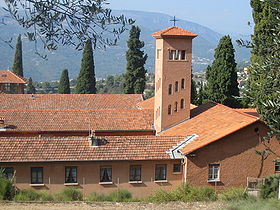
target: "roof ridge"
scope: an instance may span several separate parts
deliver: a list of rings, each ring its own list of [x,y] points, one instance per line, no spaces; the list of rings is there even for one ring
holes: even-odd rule
[[[261,119],[259,117],[253,116],[246,113],[240,112],[235,109],[225,105],[218,103],[217,104],[221,106],[226,107],[226,108],[231,110],[242,115],[255,119]]]
[[[4,112],[21,111],[26,111],[30,112],[34,111],[45,112],[51,112],[55,111],[60,112],[75,112],[84,111],[82,112],[88,111],[86,112],[91,111],[101,112],[108,111],[125,111],[140,112],[138,111],[145,112],[150,112],[150,110],[148,109],[136,109],[138,108],[130,109],[119,109],[121,108],[115,109],[82,109],[31,109],[25,108],[27,109],[0,109],[0,110]]]

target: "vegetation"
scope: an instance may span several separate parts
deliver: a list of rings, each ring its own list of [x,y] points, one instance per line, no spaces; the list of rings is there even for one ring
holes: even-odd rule
[[[95,94],[96,92],[96,82],[94,68],[93,52],[92,48],[92,44],[91,40],[88,40],[86,43],[83,53],[80,72],[77,80],[77,84],[75,90],[76,93],[79,94]]]
[[[14,180],[10,179],[5,178],[5,177],[2,170],[0,170],[0,200],[12,200],[16,192],[16,187],[15,189],[13,181]]]
[[[279,34],[280,28],[279,15],[280,9],[280,5],[278,1],[265,1],[251,0],[251,5],[253,9],[253,16],[255,24],[254,30],[254,34],[252,37],[252,53],[251,62],[252,64],[249,73],[249,79],[247,95],[252,103],[252,106],[256,107],[262,119],[264,120],[271,130],[268,137],[275,136],[280,140],[280,49],[280,38]]]
[[[124,79],[123,75],[115,75],[117,76],[108,75],[107,78],[99,81],[97,81],[96,86],[98,95],[99,94],[122,94],[124,93],[123,88]]]
[[[239,96],[239,91],[237,79],[236,64],[234,56],[234,50],[230,36],[225,36],[221,38],[221,39],[215,51],[214,60],[212,66],[207,68],[206,74],[207,84],[206,91],[207,95],[207,99],[219,103],[232,107],[238,107],[240,106],[236,98]]]
[[[229,204],[229,209],[236,210],[250,210],[254,209],[269,210],[279,210],[280,208],[280,203],[278,200],[274,199],[267,199],[267,200],[252,198],[254,197],[249,197],[251,198],[238,200],[230,201]]]
[[[61,76],[58,88],[58,93],[61,94],[70,94],[70,84],[69,80],[68,71],[66,68],[64,71],[63,69]]]
[[[95,192],[91,193],[89,197],[86,199],[89,201],[106,201],[117,202],[121,202],[136,201],[134,200],[133,200],[130,192],[126,190],[114,190],[113,192],[108,195],[100,194],[99,194]]]
[[[26,92],[28,94],[35,94],[36,93],[36,89],[33,84],[32,78],[30,77],[28,81]]]
[[[23,77],[23,71],[22,54],[22,46],[21,35],[19,35],[17,41],[16,45],[16,49],[14,59],[13,67],[12,69],[13,73],[17,74],[19,76]]]
[[[127,41],[128,51],[126,52],[127,66],[127,70],[124,76],[124,92],[127,94],[141,94],[144,92],[146,79],[146,70],[144,67],[145,64],[147,59],[147,54],[146,54],[140,49],[144,47],[144,42],[139,40],[141,29],[137,26],[132,26],[132,27],[130,31],[129,40]]]
[[[278,194],[279,184],[280,179],[280,175],[279,174],[277,175],[273,175],[265,178],[265,182],[261,187],[261,197],[265,199],[270,198],[276,198]]]
[[[59,201],[81,201],[83,200],[83,196],[82,192],[78,189],[74,187],[68,187],[64,188],[61,192],[54,194],[54,200]]]
[[[193,81],[193,76],[192,74],[191,87],[191,104],[192,104],[198,105],[198,96],[196,84],[194,80]]]
[[[15,20],[28,32],[26,34],[30,41],[35,41],[35,45],[40,40],[46,49],[53,50],[57,49],[58,44],[67,45],[73,45],[77,48],[84,46],[84,42],[89,39],[93,41],[93,45],[96,46],[103,47],[107,45],[115,45],[118,38],[126,29],[127,25],[131,25],[134,21],[123,16],[113,16],[110,9],[107,6],[107,0],[96,0],[90,1],[86,0],[72,1],[67,0],[61,1],[46,1],[40,0],[36,1],[30,0],[4,0],[7,6],[6,9]],[[37,50],[36,45],[34,50]]]
[[[213,188],[209,187],[197,187],[191,186],[187,184],[185,184],[171,191],[158,190],[152,195],[147,198],[147,201],[152,202],[161,202],[180,201],[184,202],[197,201],[213,201],[217,199],[217,194]]]
[[[219,194],[218,195],[218,199],[220,200],[229,201],[236,200],[240,200],[248,198],[248,196],[244,190],[243,188],[229,188],[225,190]]]

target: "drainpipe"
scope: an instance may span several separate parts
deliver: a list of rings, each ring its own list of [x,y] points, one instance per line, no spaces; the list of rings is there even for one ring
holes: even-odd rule
[[[184,164],[183,162],[184,169],[184,171],[183,180],[185,184],[187,181],[187,159],[188,161],[187,157],[184,157]]]

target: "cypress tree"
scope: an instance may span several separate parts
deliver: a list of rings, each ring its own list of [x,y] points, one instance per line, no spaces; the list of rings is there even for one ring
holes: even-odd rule
[[[21,35],[19,35],[17,41],[16,45],[16,49],[14,59],[13,67],[12,69],[13,73],[17,74],[19,76],[23,77],[23,71],[22,54],[22,46]]]
[[[68,71],[66,68],[64,71],[63,69],[61,76],[58,88],[58,93],[61,94],[70,94],[70,87],[69,80]]]
[[[92,44],[91,40],[88,40],[85,45],[84,52],[83,50],[83,55],[82,59],[80,72],[77,80],[77,84],[75,90],[76,93],[79,94],[95,94],[96,92],[96,82],[94,69],[95,67],[94,66],[93,53]]]
[[[130,31],[129,39],[127,42],[128,49],[126,53],[127,66],[127,70],[125,74],[124,75],[124,92],[127,94],[141,94],[144,92],[146,79],[145,75],[146,73],[144,66],[147,59],[147,54],[143,54],[145,52],[140,49],[144,47],[144,42],[139,40],[141,29],[137,26],[132,26],[131,30]]]
[[[192,74],[191,87],[191,103],[195,105],[197,105],[198,101],[198,93],[197,93],[195,81],[193,80],[193,76]]]
[[[28,81],[27,88],[27,94],[35,94],[36,93],[36,89],[33,84],[32,78],[30,77]]]
[[[251,101],[253,106],[256,107],[263,121],[268,125],[271,130],[268,136],[276,136],[280,141],[280,66],[280,53],[279,49],[280,43],[280,25],[279,21],[280,15],[280,5],[278,1],[266,1],[262,2],[255,0],[251,0],[251,4],[253,11],[253,16],[255,24],[254,29],[254,33],[252,37],[252,46],[253,46],[251,58],[251,68],[250,66],[248,85],[249,88],[246,94]]]
[[[238,107],[239,105],[238,101],[235,97],[239,97],[239,91],[237,79],[236,64],[234,56],[234,50],[230,36],[225,36],[221,38],[221,39],[215,51],[214,60],[212,66],[207,68],[206,74],[207,84],[206,90],[208,99],[232,107]]]

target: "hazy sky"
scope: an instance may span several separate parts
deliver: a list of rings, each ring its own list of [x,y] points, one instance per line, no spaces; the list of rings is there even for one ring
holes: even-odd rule
[[[110,4],[109,7],[113,9],[137,10],[142,11],[160,12],[183,19],[195,22],[202,25],[210,27],[212,29],[225,34],[229,33],[233,34],[249,34],[253,30],[247,25],[248,21],[252,22],[251,9],[250,4],[250,0],[107,0]],[[3,5],[4,0],[0,0],[0,5]]]
[[[195,22],[202,25],[210,27],[210,28],[222,33],[250,34],[252,30],[248,25],[248,21],[252,22],[251,9],[250,4],[250,0],[107,0],[110,4],[109,7],[113,9],[118,9],[135,10],[157,12],[165,13],[183,19]]]

